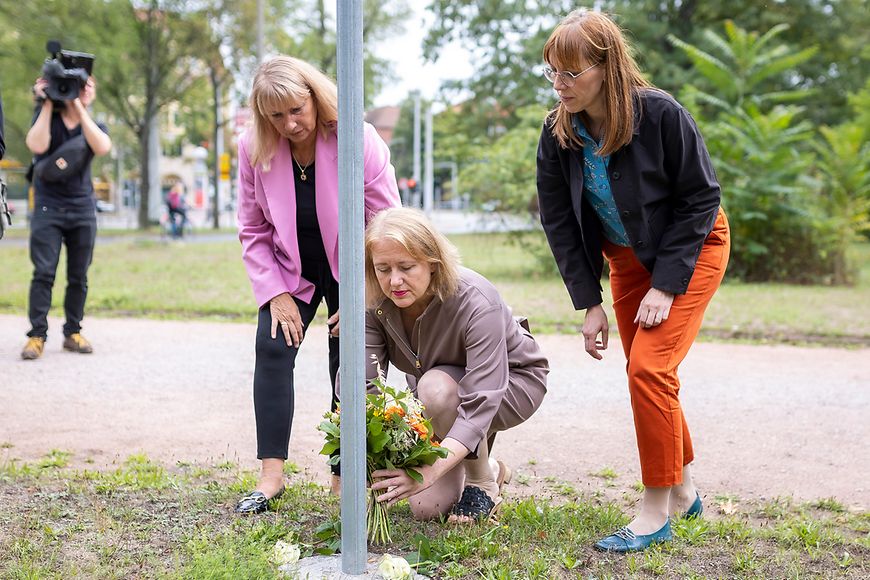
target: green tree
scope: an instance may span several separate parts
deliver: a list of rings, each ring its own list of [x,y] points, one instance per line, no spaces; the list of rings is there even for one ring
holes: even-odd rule
[[[786,44],[773,44],[779,35],[789,28],[784,24],[775,26],[762,35],[741,29],[729,20],[724,23],[726,36],[722,37],[711,30],[704,31],[703,36],[716,52],[706,52],[669,34],[668,40],[686,53],[695,67],[714,86],[714,94],[699,91],[699,95],[708,102],[717,104],[726,108],[743,106],[746,99],[750,99],[760,107],[768,107],[774,103],[803,100],[810,95],[809,89],[785,85],[788,81],[772,83],[770,79],[788,77],[795,67],[813,58],[818,49],[813,46],[796,51]]]
[[[3,93],[6,139],[8,150],[7,156],[26,164],[32,156],[23,142],[30,127],[34,112],[32,89],[36,78],[40,76],[43,62],[49,56],[46,50],[46,42],[51,39],[60,41],[63,48],[96,54],[94,71],[102,81],[103,72],[103,58],[91,26],[84,26],[85,22],[92,21],[102,9],[102,3],[97,0],[84,0],[74,3],[57,0],[42,0],[38,2],[14,2],[3,0],[0,4],[0,31],[0,83]],[[105,117],[106,108],[102,98],[102,82],[94,108],[95,115]]]
[[[843,121],[846,114],[846,94],[858,91],[867,77],[870,63],[870,13],[864,0],[796,0],[765,2],[746,0],[715,2],[700,0],[603,0],[593,5],[614,16],[633,42],[641,67],[653,82],[669,92],[676,93],[688,82],[698,78],[686,54],[667,40],[668,33],[696,46],[703,43],[704,30],[719,28],[728,18],[743,29],[768,30],[779,23],[790,26],[782,35],[782,41],[793,46],[819,46],[818,57],[801,63],[790,70],[796,87],[818,89],[807,101],[808,115],[813,121],[834,125]],[[550,88],[540,81],[535,68],[540,63],[543,44],[557,21],[579,5],[575,2],[563,0],[548,2],[539,0],[431,0],[428,7],[436,22],[424,40],[424,55],[433,61],[450,41],[462,41],[474,54],[476,73],[472,79],[446,84],[445,92],[458,87],[469,91],[475,100],[494,98],[504,110],[512,111],[534,101],[549,106],[554,100]]]
[[[727,21],[725,38],[708,31],[704,36],[712,49],[707,51],[671,36],[670,42],[684,51],[713,89],[709,93],[688,85],[680,97],[688,108],[699,111],[699,101],[713,107],[701,125],[723,188],[723,204],[729,213],[733,236],[732,256],[728,272],[745,280],[843,283],[849,281],[846,250],[851,233],[842,234],[842,228],[848,228],[854,206],[835,207],[843,201],[843,192],[834,187],[824,188],[820,173],[832,184],[838,178],[849,181],[842,167],[834,162],[835,155],[849,151],[845,144],[839,144],[822,169],[817,169],[816,133],[811,122],[804,118],[805,107],[783,102],[805,102],[810,90],[783,86],[781,79],[791,77],[790,71],[813,57],[815,48],[796,50],[776,39],[787,27],[778,25],[763,34],[748,32]]]
[[[335,3],[324,0],[298,0],[294,2],[288,2],[287,11],[279,11],[271,13],[274,23],[271,33],[272,48],[278,52],[295,56],[307,60],[334,78],[337,72],[336,45]],[[379,41],[401,32],[410,14],[407,0],[363,0],[363,35],[364,97],[366,105],[370,104],[372,99],[391,78],[388,60],[374,54],[373,46]],[[278,6],[272,5],[273,10]]]

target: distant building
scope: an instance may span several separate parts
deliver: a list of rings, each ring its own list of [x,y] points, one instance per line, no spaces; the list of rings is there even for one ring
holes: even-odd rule
[[[365,120],[373,125],[383,140],[390,146],[394,131],[399,119],[401,110],[399,106],[386,106],[373,109],[365,113]]]

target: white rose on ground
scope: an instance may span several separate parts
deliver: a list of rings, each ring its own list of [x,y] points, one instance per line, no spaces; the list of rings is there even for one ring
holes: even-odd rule
[[[270,559],[273,564],[280,566],[288,564],[292,564],[298,561],[300,557],[300,549],[298,545],[289,543],[279,540],[274,546],[272,555]]]
[[[395,557],[385,553],[379,564],[378,571],[385,580],[406,580],[411,578],[412,572],[410,565],[403,557]]]

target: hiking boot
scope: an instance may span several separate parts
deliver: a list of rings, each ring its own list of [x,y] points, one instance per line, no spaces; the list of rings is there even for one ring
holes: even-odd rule
[[[66,350],[85,354],[93,352],[93,348],[89,341],[80,334],[79,333],[75,333],[64,338],[63,347]]]
[[[38,358],[43,354],[45,342],[45,337],[30,337],[27,342],[21,354],[22,359],[27,360],[34,360]]]

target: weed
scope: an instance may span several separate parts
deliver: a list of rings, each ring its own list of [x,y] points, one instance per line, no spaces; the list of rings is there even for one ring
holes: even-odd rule
[[[833,497],[821,499],[811,503],[812,506],[818,509],[838,513],[842,513],[846,511],[844,505]]]
[[[732,517],[716,520],[713,524],[713,529],[718,538],[725,541],[730,544],[739,544],[743,543],[752,535],[752,531],[746,521],[737,518],[732,516]]]
[[[643,568],[653,574],[659,576],[663,575],[666,570],[666,562],[665,555],[662,551],[660,546],[652,546],[643,552],[644,559]]]
[[[570,484],[566,482],[561,482],[554,488],[558,493],[564,496],[576,496],[577,494],[576,488]]]
[[[0,464],[0,481],[12,481],[27,478],[34,477],[37,471],[27,463],[19,463],[15,458],[1,463]]]
[[[268,560],[277,539],[298,543],[304,555],[335,553],[340,546],[341,523],[337,518],[339,502],[322,487],[295,476],[271,511],[256,518],[237,518],[230,511],[235,488],[246,491],[255,474],[192,464],[183,466],[181,475],[172,476],[144,456],[132,456],[119,469],[109,472],[35,469],[4,482],[0,502],[0,578],[278,578],[280,572]],[[414,521],[406,501],[391,509],[395,543],[384,547],[385,552],[405,555],[418,572],[434,578],[592,578],[671,577],[684,579],[705,577],[744,578],[864,577],[869,544],[870,514],[854,512],[826,516],[807,504],[801,511],[780,500],[772,506],[746,500],[738,514],[710,520],[676,520],[673,525],[677,541],[639,553],[624,555],[599,554],[591,549],[594,541],[627,523],[623,501],[608,501],[596,493],[575,496],[535,497],[505,502],[498,521],[458,527],[438,521]],[[773,522],[749,517],[766,509],[780,518]],[[25,468],[16,464],[17,474]]]
[[[124,463],[122,467],[112,472],[98,475],[98,482],[95,489],[100,493],[111,494],[121,489],[135,490],[152,489],[163,489],[175,486],[176,483],[163,467],[153,463],[144,455],[139,454],[130,456]]]
[[[210,468],[199,467],[195,467],[190,471],[190,476],[194,479],[201,479],[206,478],[211,476],[213,472]]]
[[[707,520],[696,517],[690,518],[681,518],[675,521],[673,527],[673,531],[676,537],[684,540],[691,545],[699,545],[705,542],[706,538],[710,531],[710,525]]]
[[[230,490],[235,493],[249,493],[256,485],[258,481],[258,477],[256,473],[252,471],[243,471],[238,474],[236,481],[232,483],[229,487]]]
[[[618,474],[615,470],[610,467],[605,467],[598,471],[589,475],[600,478],[609,481],[615,480],[618,476]]]
[[[855,564],[855,559],[848,551],[844,551],[841,556],[835,557],[837,565],[841,568],[845,569]]]
[[[732,569],[736,572],[742,575],[748,575],[757,571],[759,567],[759,563],[755,551],[752,546],[744,546],[736,551],[732,558]]]
[[[761,510],[761,513],[765,518],[778,520],[787,517],[791,511],[793,503],[792,499],[789,497],[778,497],[764,504]]]
[[[52,449],[46,456],[37,463],[37,467],[40,469],[57,469],[65,467],[69,464],[70,452],[54,449]]]

